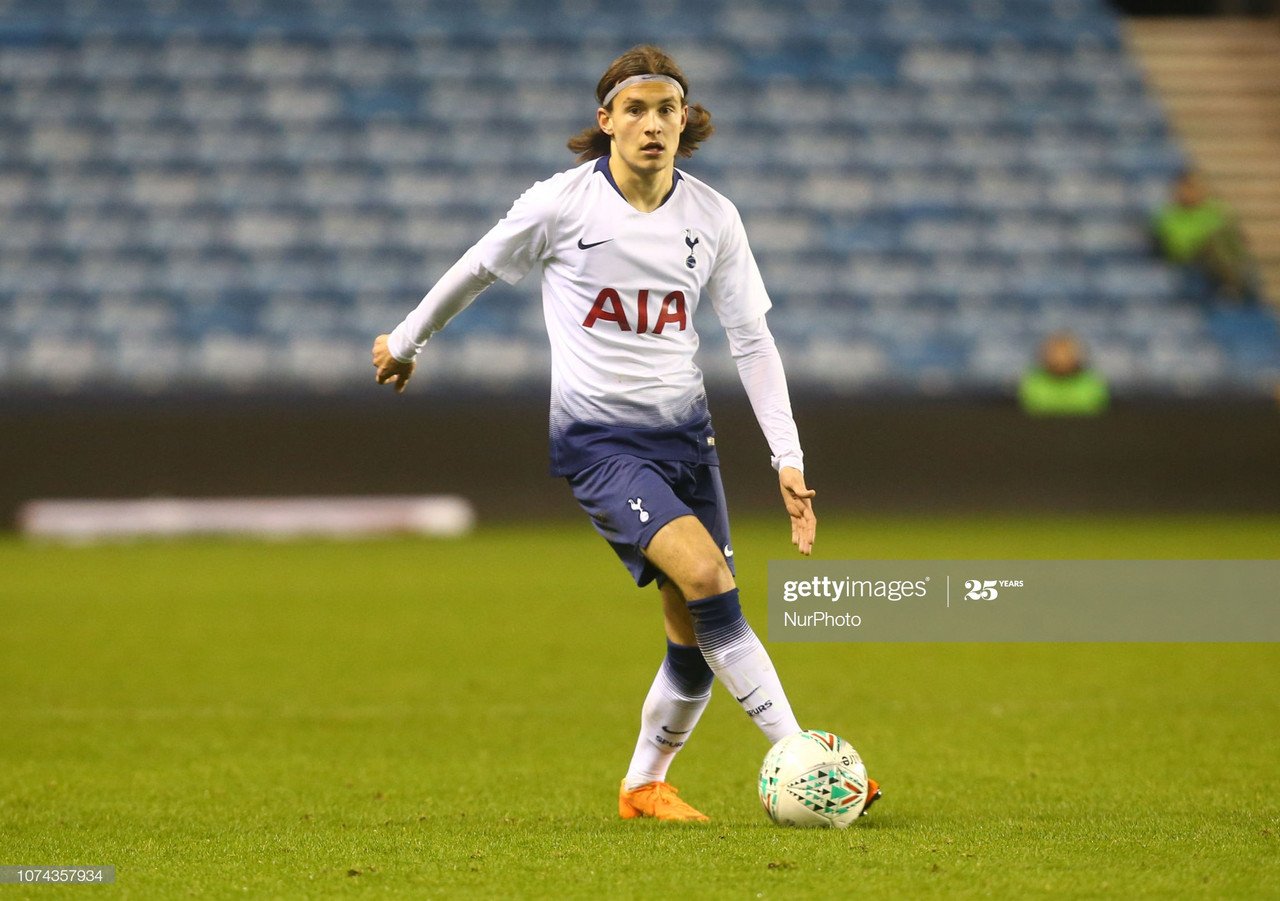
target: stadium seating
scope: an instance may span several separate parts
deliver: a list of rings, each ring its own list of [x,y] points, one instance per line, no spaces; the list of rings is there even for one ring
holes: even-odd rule
[[[4,0],[0,37],[0,389],[150,392],[163,389],[331,391],[365,385],[369,340],[389,328],[529,184],[573,163],[563,142],[592,118],[594,81],[616,52],[643,39],[661,42],[680,59],[719,131],[687,166],[738,202],[776,306],[772,321],[795,383],[836,390],[939,394],[1009,390],[1048,329],[1076,329],[1119,392],[1191,395],[1268,392],[1280,378],[1280,337],[1271,313],[1218,311],[1203,303],[1203,286],[1152,258],[1145,227],[1183,157],[1120,39],[1116,17],[1100,0],[811,0],[784,6],[764,2],[648,3],[621,8],[600,0],[266,0],[227,4],[189,0]],[[438,379],[489,387],[545,378],[547,359],[535,277],[513,289],[499,284],[453,324],[428,363]],[[703,365],[711,378],[732,378],[722,338],[706,327]]]

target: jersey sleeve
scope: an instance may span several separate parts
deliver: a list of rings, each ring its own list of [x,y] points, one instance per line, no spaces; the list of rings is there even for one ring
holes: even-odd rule
[[[775,469],[792,467],[803,472],[803,454],[792,411],[783,365],[774,340],[765,320],[763,316],[755,321],[726,329],[730,350],[739,371],[740,377],[763,433],[771,450],[771,461]]]
[[[510,284],[520,281],[535,264],[547,256],[551,242],[551,233],[558,210],[558,181],[554,178],[534,185],[518,198],[509,211],[473,248],[479,263],[488,271]]]
[[[476,261],[473,247],[436,283],[419,304],[388,336],[388,349],[397,360],[408,363],[413,361],[433,334],[442,329],[450,320],[474,301],[478,295],[495,281],[496,277]]]
[[[728,329],[754,322],[765,314],[772,306],[750,247],[739,211],[726,200],[725,224],[715,262],[708,284],[710,300],[722,326]]]

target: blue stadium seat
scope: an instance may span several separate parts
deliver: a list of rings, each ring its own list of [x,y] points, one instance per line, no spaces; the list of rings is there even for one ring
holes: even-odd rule
[[[165,287],[183,297],[194,297],[205,293],[247,289],[255,284],[264,284],[266,273],[259,267],[251,268],[247,259],[242,255],[226,249],[198,249],[193,251],[180,251],[168,253],[166,260]]]

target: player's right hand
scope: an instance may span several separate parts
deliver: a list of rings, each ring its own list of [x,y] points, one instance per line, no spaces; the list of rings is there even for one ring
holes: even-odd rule
[[[376,380],[379,385],[393,383],[396,393],[402,393],[416,366],[414,362],[405,363],[395,358],[391,353],[388,347],[388,341],[389,335],[383,334],[376,337],[372,350],[372,356],[373,364],[376,370]]]

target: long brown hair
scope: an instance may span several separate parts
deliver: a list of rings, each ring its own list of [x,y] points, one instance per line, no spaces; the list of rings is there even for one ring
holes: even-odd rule
[[[613,61],[599,81],[596,90],[596,97],[601,106],[605,97],[612,88],[624,79],[638,75],[657,74],[669,76],[678,82],[687,97],[689,89],[687,79],[671,56],[655,45],[639,45],[627,51]],[[691,157],[699,144],[713,133],[714,127],[711,122],[711,114],[699,104],[689,106],[687,124],[680,137],[677,154],[682,157]],[[600,129],[597,122],[568,140],[567,147],[577,154],[578,163],[609,155],[611,138]]]

